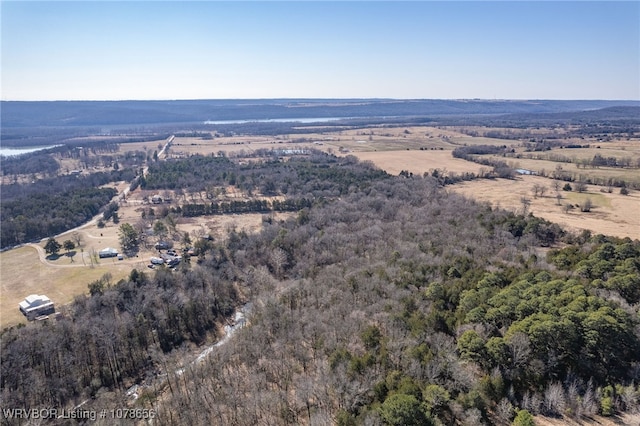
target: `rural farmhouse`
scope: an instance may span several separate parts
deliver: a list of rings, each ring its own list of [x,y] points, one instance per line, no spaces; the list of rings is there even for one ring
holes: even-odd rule
[[[102,258],[117,257],[118,255],[118,250],[113,248],[106,248],[104,249],[99,251],[99,257]]]
[[[31,321],[41,316],[47,315],[55,313],[54,303],[45,295],[29,295],[25,300],[19,303],[19,308],[29,321]]]

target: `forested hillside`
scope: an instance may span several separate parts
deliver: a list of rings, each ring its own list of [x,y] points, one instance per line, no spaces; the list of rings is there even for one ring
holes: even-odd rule
[[[4,128],[54,127],[59,126],[75,127],[88,126],[182,123],[212,120],[248,120],[314,118],[447,115],[503,114],[514,113],[544,113],[578,111],[616,106],[637,106],[637,101],[570,100],[566,101],[550,100],[448,100],[428,99],[408,100],[386,99],[261,99],[257,100],[184,100],[162,101],[90,101],[32,102],[4,101],[0,103],[1,118]]]
[[[169,402],[162,403],[162,418],[169,423],[228,424],[508,424],[518,409],[551,415],[579,416],[637,409],[638,350],[637,313],[632,300],[618,295],[638,282],[640,244],[584,235],[566,249],[550,254],[551,265],[536,254],[537,234],[555,227],[532,217],[524,218],[492,210],[436,189],[432,181],[419,178],[381,182],[332,204],[317,208],[287,224],[275,224],[257,237],[233,241],[234,264],[244,271],[243,280],[256,301],[250,327],[220,351],[204,366],[188,372],[186,385],[173,392]],[[583,269],[599,266],[599,280],[593,282]],[[577,272],[567,272],[580,263]],[[615,270],[625,277],[617,280]]]
[[[265,220],[262,233],[251,235],[234,230],[226,240],[199,244],[202,255],[173,272],[133,273],[115,284],[107,278],[91,284],[91,296],[80,296],[70,307],[70,316],[57,322],[5,330],[2,335],[2,405],[30,408],[73,405],[95,395],[85,407],[121,407],[126,401],[110,395],[138,382],[144,389],[136,406],[158,410],[154,424],[223,425],[287,424],[392,425],[510,424],[517,411],[576,417],[638,410],[639,351],[638,310],[640,275],[640,242],[599,236],[566,234],[558,226],[532,216],[524,217],[479,204],[446,191],[435,179],[424,177],[392,177],[354,159],[315,154],[310,157],[241,166],[222,158],[200,157],[163,163],[151,167],[144,186],[163,190],[177,180],[181,187],[205,191],[232,179],[246,191],[266,191],[312,201],[288,221]],[[220,324],[245,302],[251,302],[247,326],[198,365],[179,359],[188,349],[216,340]],[[540,245],[555,246],[545,255]]]

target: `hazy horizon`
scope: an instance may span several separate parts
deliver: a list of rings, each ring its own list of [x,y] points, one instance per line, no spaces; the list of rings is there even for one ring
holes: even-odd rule
[[[434,2],[225,2],[207,1],[57,2],[3,1],[0,5],[2,13],[2,101],[225,100],[293,99],[498,100],[640,100],[640,2]]]
[[[402,102],[421,101],[462,101],[467,102],[471,101],[488,102],[545,102],[549,101],[558,102],[587,102],[591,101],[596,102],[632,102],[640,104],[640,99],[623,99],[587,98],[581,99],[577,98],[547,99],[541,98],[537,99],[529,98],[460,98],[394,98],[372,97],[362,97],[358,98],[344,97],[325,98],[323,97],[272,97],[252,98],[248,97],[246,98],[194,98],[154,99],[53,99],[46,100],[38,99],[31,100],[9,99],[1,99],[0,102],[111,102],[181,102],[222,101],[293,101],[297,102],[306,100],[315,102],[326,101],[338,101],[342,102],[357,101],[398,101]]]

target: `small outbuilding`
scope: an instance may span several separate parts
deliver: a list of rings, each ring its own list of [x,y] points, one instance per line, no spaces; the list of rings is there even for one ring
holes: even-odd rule
[[[33,294],[25,298],[25,300],[19,303],[19,309],[29,321],[31,321],[39,317],[55,313],[55,307],[53,302],[45,295],[37,295]]]
[[[519,168],[514,170],[516,171],[515,172],[521,175],[537,175],[537,172],[531,170]]]

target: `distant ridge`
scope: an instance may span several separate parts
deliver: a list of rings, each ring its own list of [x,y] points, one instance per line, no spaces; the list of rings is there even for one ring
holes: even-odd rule
[[[178,100],[154,101],[0,101],[2,128],[38,127],[110,126],[176,123],[201,123],[205,121],[287,119],[351,117],[390,117],[470,115],[569,113],[615,107],[640,107],[640,101],[590,100],[492,100],[470,99],[453,100],[421,99],[411,100],[377,99],[244,99],[240,100]]]
[[[535,119],[572,120],[576,121],[583,120],[616,120],[634,118],[640,122],[640,106],[613,106],[600,109],[568,112],[544,113],[533,113],[525,115],[527,119]],[[505,117],[506,118],[517,118],[522,116],[518,114],[513,114]]]

